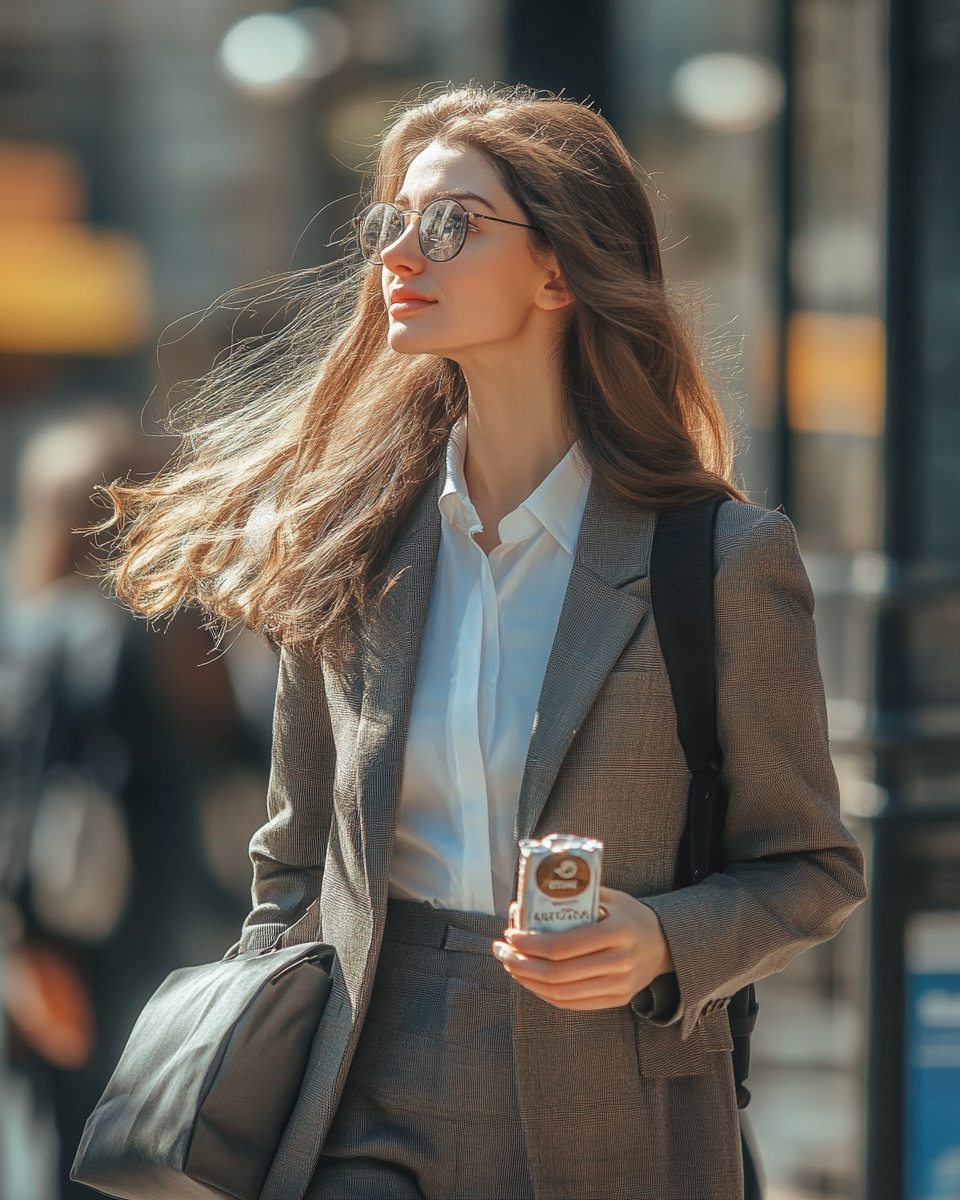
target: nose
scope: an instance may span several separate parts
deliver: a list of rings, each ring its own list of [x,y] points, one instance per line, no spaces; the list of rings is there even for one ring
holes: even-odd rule
[[[419,216],[404,217],[405,225],[403,233],[393,242],[381,251],[381,260],[385,268],[395,274],[416,274],[423,270],[426,260],[419,246],[418,229]]]

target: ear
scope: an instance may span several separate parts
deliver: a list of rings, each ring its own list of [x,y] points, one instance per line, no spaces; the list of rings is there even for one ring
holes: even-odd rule
[[[545,274],[537,295],[537,306],[546,311],[555,311],[568,306],[573,303],[575,298],[564,278],[555,257],[551,254],[545,264]]]

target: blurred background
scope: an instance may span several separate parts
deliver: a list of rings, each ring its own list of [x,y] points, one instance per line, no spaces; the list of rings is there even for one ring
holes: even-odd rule
[[[328,0],[322,5],[222,0],[0,0],[0,984],[0,1200],[49,1200],[91,1194],[64,1179],[82,1126],[146,997],[173,966],[220,957],[247,911],[246,840],[261,820],[276,662],[270,649],[244,634],[221,656],[189,613],[153,634],[101,597],[76,528],[98,516],[88,497],[94,481],[156,469],[172,451],[158,425],[169,404],[229,344],[231,320],[211,306],[226,290],[278,272],[328,261],[355,207],[363,170],[393,104],[433,82],[522,82],[595,103],[653,179],[672,286],[687,298],[738,432],[740,480],[753,499],[789,513],[814,585],[832,742],[846,819],[870,855],[874,899],[837,938],[761,984],[749,1109],[773,1200],[960,1199],[960,396],[960,0]]]

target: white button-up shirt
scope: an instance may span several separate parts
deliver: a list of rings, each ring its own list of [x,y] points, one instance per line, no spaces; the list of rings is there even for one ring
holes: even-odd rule
[[[451,908],[507,916],[517,852],[514,830],[519,794],[537,704],[567,585],[589,487],[589,474],[573,448],[525,502],[499,522],[500,545],[487,556],[471,535],[483,529],[462,475],[467,431],[462,421],[455,427],[448,444],[445,486],[440,497],[441,539],[436,574],[425,631],[407,741],[397,830],[390,876],[390,896]]]

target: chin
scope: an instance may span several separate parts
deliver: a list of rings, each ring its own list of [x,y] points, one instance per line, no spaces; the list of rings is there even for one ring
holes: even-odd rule
[[[443,351],[437,347],[437,339],[416,331],[400,324],[391,324],[388,333],[388,344],[393,351],[402,354],[416,354],[443,355]]]

